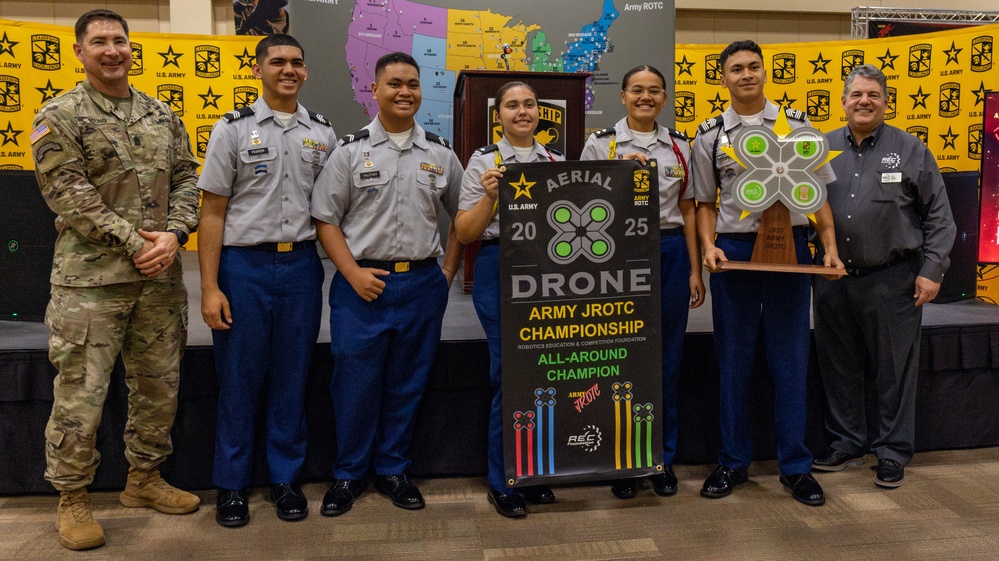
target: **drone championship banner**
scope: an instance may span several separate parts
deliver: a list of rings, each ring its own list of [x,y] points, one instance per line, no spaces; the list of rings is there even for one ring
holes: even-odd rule
[[[654,159],[645,167],[634,161],[597,161],[507,165],[500,187],[499,204],[501,232],[501,336],[503,384],[503,431],[506,476],[510,486],[652,475],[662,470],[662,444],[658,178]]]

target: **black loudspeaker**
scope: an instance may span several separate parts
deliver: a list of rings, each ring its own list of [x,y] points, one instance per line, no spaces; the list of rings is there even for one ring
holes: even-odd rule
[[[33,171],[9,170],[0,170],[0,241],[4,245],[0,249],[0,320],[15,320],[42,321],[49,298],[50,284],[49,280],[56,236],[54,224],[55,215],[48,207],[41,196]]]
[[[950,255],[951,264],[945,276],[935,302],[940,303],[950,302],[976,297],[976,276],[979,240],[979,172],[950,172],[942,174],[950,204],[957,228],[957,234]]]

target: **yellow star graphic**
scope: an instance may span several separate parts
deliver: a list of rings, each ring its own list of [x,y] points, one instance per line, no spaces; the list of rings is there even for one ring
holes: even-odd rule
[[[516,183],[509,184],[517,190],[514,196],[515,200],[524,194],[528,199],[532,199],[530,192],[530,188],[534,186],[536,182],[527,182],[525,177],[523,173],[522,174],[520,180]]]

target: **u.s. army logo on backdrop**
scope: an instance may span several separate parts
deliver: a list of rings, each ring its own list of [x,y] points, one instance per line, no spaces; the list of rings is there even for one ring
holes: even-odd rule
[[[220,60],[221,60],[219,47],[211,45],[197,45],[194,50],[195,56],[195,73],[198,77],[207,78],[218,78],[221,74]]]
[[[59,70],[61,66],[60,44],[59,38],[51,35],[41,34],[31,36],[32,60],[32,66],[37,69],[49,71]]]
[[[939,115],[942,117],[954,117],[960,115],[960,84],[956,82],[948,82],[940,85]]]
[[[910,46],[909,50],[908,75],[914,78],[928,76],[931,70],[931,62],[932,48],[931,44],[922,43]]]
[[[895,119],[897,110],[896,100],[897,90],[893,87],[888,87],[885,114],[885,120]]]
[[[971,69],[975,72],[985,72],[992,69],[993,40],[993,36],[980,36],[972,39],[971,60]]]
[[[20,100],[20,84],[18,78],[10,75],[0,75],[0,112],[15,112],[20,111],[21,107]]]
[[[675,120],[678,122],[692,122],[695,118],[695,93],[687,91],[677,91],[675,94]]]
[[[142,44],[134,42],[131,43],[132,57],[132,65],[128,73],[131,76],[142,75],[144,70],[144,64],[142,50]]]
[[[204,159],[206,155],[208,143],[210,138],[211,131],[213,127],[212,125],[204,125],[196,127],[196,155],[200,158]]]
[[[794,82],[796,78],[796,61],[794,53],[776,53],[772,59],[772,82],[779,84],[790,84]]]
[[[180,117],[184,116],[184,91],[182,86],[175,84],[162,84],[157,87],[157,99],[167,103],[172,111]]]
[[[922,126],[910,126],[905,130],[909,133],[915,136],[924,143],[924,145],[928,144],[928,127]]]
[[[830,92],[827,90],[812,90],[807,92],[807,114],[810,121],[815,122],[827,121],[830,117]]]
[[[845,79],[854,68],[864,64],[864,56],[865,54],[863,50],[847,50],[842,53],[841,62],[841,79],[845,80]]]
[[[706,55],[704,63],[705,67],[705,83],[713,85],[720,85],[721,83],[722,70],[719,63],[720,59],[720,54],[712,54],[710,55]]]
[[[975,160],[982,160],[984,125],[981,123],[980,123],[969,126],[968,132],[968,158]]]
[[[235,87],[233,92],[234,100],[234,109],[239,109],[253,104],[258,98],[258,92],[257,88],[248,86]]]

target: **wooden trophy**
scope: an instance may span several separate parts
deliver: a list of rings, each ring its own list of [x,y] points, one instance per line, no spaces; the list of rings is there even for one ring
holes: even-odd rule
[[[783,110],[773,130],[763,126],[751,126],[742,130],[732,146],[721,148],[747,170],[736,178],[732,194],[743,213],[742,219],[754,212],[763,212],[751,262],[731,261],[720,263],[722,270],[755,270],[844,276],[847,271],[810,264],[798,264],[795,249],[789,210],[808,215],[814,223],[813,213],[819,210],[826,200],[826,187],[813,171],[840,153],[830,152],[826,138],[818,129],[807,127],[790,130]]]

